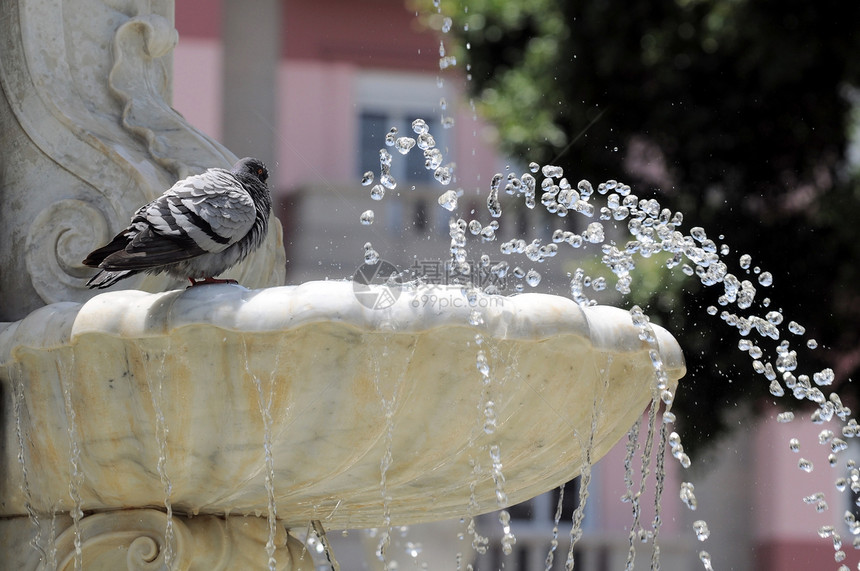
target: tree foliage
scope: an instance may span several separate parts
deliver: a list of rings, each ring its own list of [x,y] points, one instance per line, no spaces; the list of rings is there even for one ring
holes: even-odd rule
[[[503,148],[514,157],[565,166],[565,172],[595,181],[623,177],[641,195],[656,195],[664,206],[685,212],[687,225],[704,226],[712,239],[723,234],[734,255],[751,254],[754,265],[773,272],[776,285],[759,296],[770,295],[772,307],[806,326],[822,347],[803,359],[809,375],[826,363],[836,369],[843,399],[857,390],[849,380],[860,364],[860,274],[860,230],[857,223],[860,187],[847,157],[852,88],[860,83],[860,3],[841,0],[624,0],[467,0],[442,1],[440,12],[455,17],[449,39],[459,44],[458,61],[468,66],[469,84],[482,114],[497,127]],[[733,350],[738,338],[724,324],[696,309],[716,303],[717,293],[700,292],[688,281],[684,309],[652,307],[682,341],[690,371],[676,402],[686,419],[686,441],[708,438],[721,430],[725,410],[746,399],[766,400],[768,382],[751,371],[748,357]]]

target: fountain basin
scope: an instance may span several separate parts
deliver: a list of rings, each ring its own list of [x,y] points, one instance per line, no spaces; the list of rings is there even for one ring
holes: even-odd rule
[[[609,307],[580,307],[570,299],[538,293],[509,297],[478,295],[472,307],[461,287],[402,288],[390,308],[370,309],[356,297],[353,282],[329,281],[253,290],[231,285],[213,285],[156,294],[134,291],[102,293],[84,304],[57,303],[35,311],[22,321],[0,325],[0,362],[4,415],[0,516],[25,515],[28,501],[36,512],[71,511],[70,412],[74,412],[73,438],[77,447],[81,505],[85,511],[165,506],[165,475],[174,512],[193,514],[266,514],[269,503],[265,443],[270,442],[276,514],[288,526],[303,527],[316,518],[330,529],[379,527],[387,513],[395,526],[498,510],[490,450],[497,444],[508,504],[521,502],[576,477],[589,447],[592,462],[604,455],[640,416],[654,395],[654,372],[649,349],[626,311]],[[673,387],[685,371],[680,347],[668,332],[654,325],[660,355]],[[488,383],[476,365],[479,350],[484,351],[489,369]],[[23,433],[27,486],[18,456]],[[488,399],[496,429],[485,430]],[[471,310],[477,309],[484,323],[470,326]],[[163,442],[156,437],[160,417],[168,434]],[[164,449],[163,475],[156,469]]]

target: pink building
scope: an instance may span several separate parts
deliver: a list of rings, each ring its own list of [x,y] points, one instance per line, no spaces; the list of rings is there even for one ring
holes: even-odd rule
[[[492,130],[475,117],[463,90],[463,78],[455,71],[439,69],[439,48],[445,37],[423,30],[402,0],[257,0],[250,2],[187,0],[176,3],[176,26],[181,36],[174,60],[174,106],[199,128],[224,142],[235,154],[259,156],[270,165],[287,247],[289,282],[347,278],[362,261],[363,243],[370,240],[383,256],[401,266],[443,252],[444,240],[426,240],[427,228],[436,227],[447,233],[447,218],[435,202],[439,193],[421,164],[406,160],[396,166],[399,199],[372,204],[360,182],[363,171],[378,169],[378,152],[387,129],[395,125],[405,135],[415,117],[427,120],[439,146],[457,166],[457,184],[465,190],[462,199],[480,205],[490,178],[506,164],[491,146]],[[684,471],[673,457],[667,457],[668,475],[663,501],[660,536],[662,570],[703,569],[698,552],[708,550],[717,569],[782,571],[838,568],[832,540],[815,537],[818,527],[832,525],[841,534],[849,568],[856,568],[858,556],[841,522],[846,509],[856,510],[850,493],[834,490],[835,469],[828,466],[825,448],[816,444],[822,427],[806,423],[776,424],[775,413],[759,424],[741,423],[736,437],[714,445],[714,452]],[[594,467],[577,570],[622,569],[627,556],[631,506],[618,500],[624,493],[623,443]],[[477,569],[543,569],[552,532],[555,501],[551,493],[534,499],[527,508],[513,508],[516,553],[499,560],[500,525],[492,516],[481,519],[482,533],[493,537],[493,553],[479,560]],[[449,525],[425,530],[423,559],[439,562],[439,568],[455,568],[457,521]],[[343,570],[372,568],[355,532],[347,538],[333,538]],[[680,503],[678,492],[682,480],[694,482],[699,507],[694,513]],[[643,504],[642,525],[651,530],[654,481],[652,476]],[[374,205],[377,218],[371,232],[358,226],[359,214]],[[699,543],[691,525],[700,518],[708,522],[711,538]],[[639,543],[636,568],[650,568],[650,546]],[[801,456],[813,461],[815,469],[809,473],[796,468]],[[562,540],[554,569],[562,568],[567,549]],[[803,502],[819,492],[826,494],[827,510],[819,501]],[[800,453],[789,450],[790,437],[802,441]],[[451,129],[441,126],[453,118]],[[443,547],[433,548],[435,537]]]

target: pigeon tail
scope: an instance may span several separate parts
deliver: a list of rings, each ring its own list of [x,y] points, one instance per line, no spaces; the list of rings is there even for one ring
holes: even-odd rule
[[[109,287],[121,280],[137,273],[139,271],[131,270],[123,270],[115,271],[101,270],[86,283],[87,287],[92,288],[104,289]]]

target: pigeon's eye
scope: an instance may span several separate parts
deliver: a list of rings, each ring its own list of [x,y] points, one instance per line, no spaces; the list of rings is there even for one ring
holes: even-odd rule
[[[258,169],[257,172],[258,175],[262,175],[263,173],[263,169]]]

